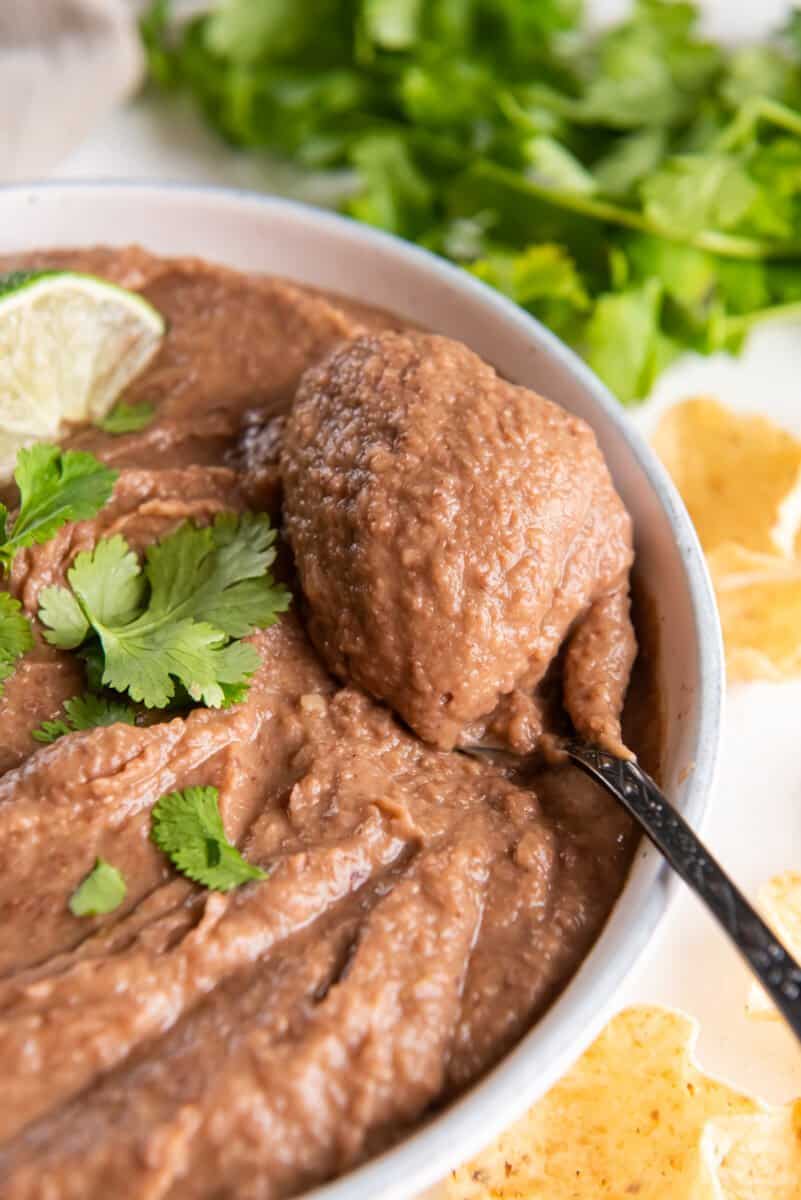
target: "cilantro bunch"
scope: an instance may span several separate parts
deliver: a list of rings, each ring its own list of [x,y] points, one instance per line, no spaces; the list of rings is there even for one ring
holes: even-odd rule
[[[579,350],[625,403],[646,396],[657,373],[683,350],[737,349],[753,323],[776,312],[801,312],[801,14],[771,43],[725,51],[698,35],[695,5],[667,0],[637,0],[625,22],[598,34],[587,32],[580,0],[226,0],[181,26],[173,22],[170,0],[155,0],[141,25],[155,84],[189,92],[210,124],[230,143],[287,157],[302,168],[329,172],[352,216],[433,248],[463,265],[528,309]]]

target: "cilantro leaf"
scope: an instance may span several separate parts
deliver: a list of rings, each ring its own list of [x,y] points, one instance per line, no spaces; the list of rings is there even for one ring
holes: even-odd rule
[[[91,552],[81,552],[76,558],[68,573],[73,591],[53,585],[40,591],[40,620],[50,628],[44,635],[50,643],[62,649],[75,649],[86,640],[92,623],[111,626],[128,624],[140,613],[147,587],[138,558],[121,535],[99,541]]]
[[[282,587],[273,584],[268,572],[275,559],[276,532],[271,526],[269,516],[245,512],[240,516],[224,512],[218,515],[212,525],[201,528],[186,523],[167,539],[147,549],[147,572],[152,588],[150,607],[161,612],[170,612],[173,618],[191,615],[196,621],[207,621],[234,639],[247,636],[257,627],[265,627],[273,623],[277,614],[286,610],[290,594]]]
[[[600,191],[611,197],[626,197],[638,183],[657,169],[665,156],[667,147],[667,136],[662,128],[657,127],[634,131],[615,140],[608,152],[594,163],[593,173]]]
[[[377,133],[365,136],[356,143],[351,153],[351,159],[362,180],[362,187],[358,195],[349,201],[348,212],[358,219],[396,233],[421,233],[431,221],[434,192],[415,162],[403,138],[393,133]]]
[[[13,674],[17,660],[27,651],[32,648],[34,641],[31,626],[24,614],[20,603],[6,592],[0,592],[0,697],[3,691],[2,682]]]
[[[363,15],[365,34],[371,42],[388,50],[404,50],[414,45],[420,33],[423,13],[423,0],[364,0]]]
[[[119,870],[101,858],[97,858],[93,868],[70,897],[69,908],[72,914],[77,917],[104,915],[118,908],[126,896],[126,885],[123,877]]]
[[[33,731],[32,736],[36,741],[48,744],[67,734],[78,731],[121,723],[132,725],[136,724],[136,711],[131,705],[119,700],[108,698],[90,693],[67,700],[64,704],[65,717],[43,722],[38,729]]]
[[[610,382],[618,398],[624,403],[634,401],[647,394],[662,362],[661,355],[666,352],[661,340],[659,320],[663,297],[660,285],[653,280],[645,285],[600,298],[586,330],[586,358],[599,374]]]
[[[0,564],[8,569],[19,549],[47,541],[67,522],[89,519],[99,511],[111,496],[118,473],[106,467],[89,453],[77,451],[63,451],[55,445],[40,443],[19,451],[14,475],[20,494],[20,507],[11,532],[7,528],[7,510],[0,504],[0,536],[4,539],[0,547]]]
[[[261,663],[254,646],[239,642],[228,644],[225,634],[206,623],[189,620],[174,621],[166,617],[153,617],[147,612],[129,627],[117,630],[97,627],[105,658],[104,685],[129,694],[133,699],[153,708],[165,708],[175,696],[175,680],[180,681],[193,700],[211,707],[222,707],[226,699],[225,686],[238,684],[250,678]]]
[[[573,153],[554,138],[540,134],[525,143],[523,148],[527,164],[527,175],[538,182],[553,189],[581,193],[592,193],[598,189],[598,183],[593,173],[588,170]]]
[[[86,620],[104,626],[124,626],[133,621],[142,608],[146,587],[137,555],[130,548],[122,535],[115,535],[97,543],[92,551],[78,554],[68,573],[68,577]],[[48,597],[53,589],[47,589]]]
[[[797,108],[801,108],[801,80],[798,75],[797,64],[780,49],[771,45],[755,46],[746,45],[734,50],[729,61],[727,76],[721,86],[721,95],[732,108],[736,108],[748,102],[768,98]]]
[[[495,250],[471,264],[470,270],[481,279],[503,292],[563,336],[569,336],[591,307],[589,295],[572,259],[562,247],[540,242],[518,253],[502,249]]]
[[[249,881],[267,879],[267,872],[247,862],[226,837],[218,804],[218,790],[214,787],[190,787],[161,797],[152,810],[151,839],[169,857],[176,869],[204,887],[225,892]]]
[[[130,404],[120,400],[106,416],[96,422],[98,428],[111,435],[120,435],[138,431],[147,427],[153,420],[155,416],[155,405],[145,402]]]
[[[700,155],[676,157],[648,177],[641,188],[645,214],[659,227],[690,234],[709,228],[725,230],[736,227],[751,210],[759,196],[759,187],[751,178],[741,162],[731,155]]]
[[[90,632],[89,622],[73,593],[59,586],[50,586],[42,589],[39,594],[39,619],[47,628],[44,635],[48,642],[60,649],[70,650],[80,647]],[[76,564],[83,556],[77,555]]]
[[[79,553],[68,573],[70,588],[43,588],[39,615],[48,641],[64,648],[82,647],[92,663],[98,657],[86,640],[95,635],[103,656],[102,683],[154,709],[168,706],[180,686],[194,700],[215,708],[242,699],[244,685],[261,662],[254,646],[238,641],[260,627],[269,627],[290,604],[290,592],[273,581],[268,569],[275,558],[275,534],[266,515],[219,515],[212,526],[201,528],[187,523],[147,551],[144,568],[121,535],[100,541],[91,552]]]

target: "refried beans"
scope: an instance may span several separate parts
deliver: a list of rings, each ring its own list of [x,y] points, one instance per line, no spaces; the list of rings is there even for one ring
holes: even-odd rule
[[[141,431],[113,437],[95,428],[75,429],[63,444],[90,451],[120,471],[113,497],[94,519],[63,527],[50,541],[20,552],[5,583],[35,623],[40,589],[62,581],[77,552],[118,531],[140,552],[188,519],[204,525],[222,511],[268,510],[284,533],[280,567],[295,596],[291,611],[252,638],[262,658],[245,700],[228,708],[159,712],[143,726],[119,724],[72,733],[42,747],[31,733],[85,687],[81,660],[38,639],[6,684],[0,710],[0,1048],[5,1096],[0,1115],[0,1200],[277,1200],[338,1175],[401,1137],[491,1067],[553,1002],[597,936],[625,880],[637,838],[624,812],[571,767],[532,756],[525,777],[459,752],[476,739],[532,750],[543,732],[578,731],[613,748],[629,745],[658,771],[659,732],[653,683],[656,649],[644,603],[634,604],[640,651],[619,728],[635,644],[629,613],[630,523],[590,429],[551,402],[503,380],[463,345],[279,279],[247,276],[199,261],[159,259],[140,249],[99,249],[6,259],[0,267],[70,266],[142,292],[168,320],[159,356],[125,396],[155,405],[156,419]],[[175,873],[150,838],[150,813],[160,795],[192,785],[216,786],[227,837],[270,876],[225,894],[205,890]],[[76,919],[67,901],[99,856],[117,865],[127,884],[124,902],[108,916]]]
[[[508,383],[461,343],[421,332],[386,333],[353,339],[303,375],[285,430],[282,466],[285,524],[310,612],[309,633],[330,670],[386,701],[424,739],[446,750],[513,691],[534,692],[567,638],[564,672],[565,707],[579,732],[619,753],[619,717],[635,651],[628,596],[632,551],[630,518],[617,495],[591,429],[586,424],[536,393]]]

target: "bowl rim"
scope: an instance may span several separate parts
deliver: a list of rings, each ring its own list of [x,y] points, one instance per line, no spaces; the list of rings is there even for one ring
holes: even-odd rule
[[[544,1015],[498,1064],[459,1098],[391,1148],[331,1182],[303,1194],[309,1200],[409,1200],[489,1142],[561,1076],[601,1028],[620,989],[654,937],[680,884],[653,847],[644,843],[613,911],[573,977]],[[682,807],[683,816],[696,828],[701,822],[717,775],[724,697],[723,646],[714,594],[701,547],[687,511],[666,471],[618,401],[579,356],[530,314],[471,274],[426,249],[338,214],[303,202],[241,188],[158,180],[105,178],[32,181],[0,185],[0,199],[44,192],[153,194],[153,200],[210,201],[264,213],[276,212],[316,226],[322,233],[378,249],[449,285],[456,297],[472,296],[573,376],[639,468],[665,517],[681,556],[692,617],[699,684],[690,753],[693,769]]]

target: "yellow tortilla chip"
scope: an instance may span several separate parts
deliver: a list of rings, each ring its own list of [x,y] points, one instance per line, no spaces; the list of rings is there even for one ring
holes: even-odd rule
[[[711,398],[693,398],[671,408],[663,415],[652,442],[680,491],[705,550],[709,552],[728,541],[757,552],[791,557],[801,522],[801,441],[762,416],[736,414]]]
[[[758,679],[778,680],[801,674],[801,562],[753,552],[733,543],[720,546],[707,557],[716,593],[726,649],[727,670],[730,681]]]
[[[765,920],[797,961],[801,959],[801,872],[788,871],[772,878],[760,891],[758,897],[758,907]],[[746,1010],[750,1016],[760,1019],[782,1020],[780,1014],[759,984],[752,983],[746,1005]],[[798,1193],[801,1199],[801,1185]]]
[[[799,1200],[801,1196],[801,1100],[791,1104],[760,1115],[714,1118],[707,1124],[703,1140],[710,1171],[718,1183],[720,1200]]]
[[[710,1119],[759,1116],[768,1111],[761,1103],[702,1073],[692,1060],[698,1025],[688,1016],[661,1008],[641,1006],[629,1009],[616,1016],[564,1079],[488,1149],[454,1172],[431,1195],[431,1200],[623,1200],[722,1200],[717,1174],[720,1142],[705,1146],[703,1136]]]
[[[763,417],[735,414],[711,398],[695,398],[675,406],[662,417],[653,442],[683,496],[706,553],[715,586],[724,637],[729,680],[778,680],[801,675],[801,441]]]

